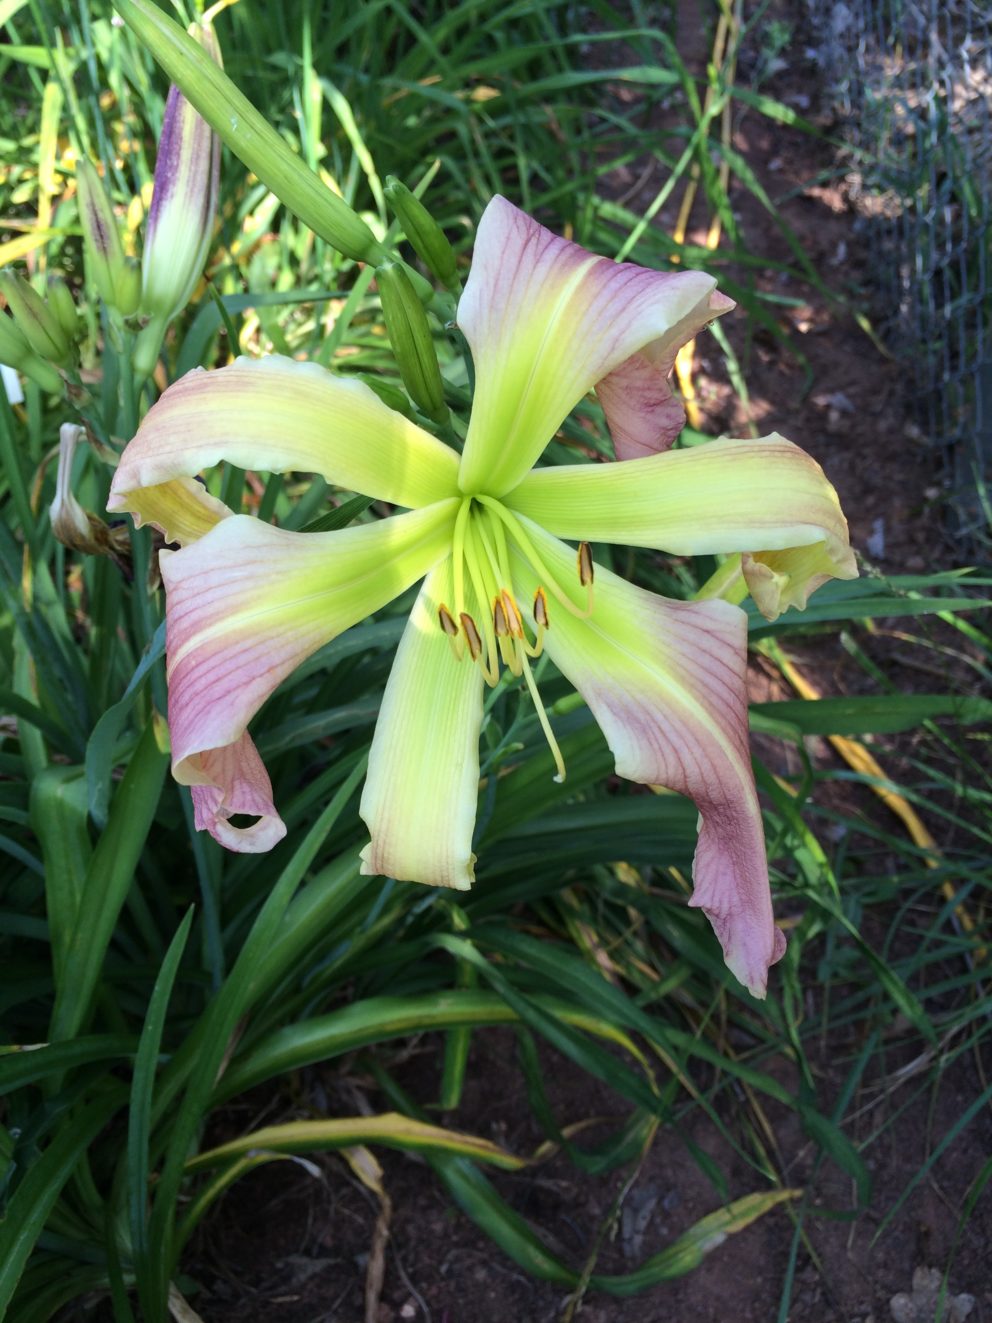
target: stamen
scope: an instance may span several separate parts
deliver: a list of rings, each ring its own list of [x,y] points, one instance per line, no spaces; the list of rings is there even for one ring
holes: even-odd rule
[[[594,566],[589,543],[584,541],[579,544],[577,555],[579,579],[583,587],[591,586],[594,580]]]
[[[553,733],[528,661],[524,655],[522,659],[523,673],[539,720],[544,734],[557,767],[557,773],[553,779],[558,783],[564,782],[566,775],[566,770],[561,752]]]
[[[461,612],[460,619],[471,657],[473,661],[477,661],[482,654],[482,639],[474,620],[467,612]]]
[[[587,590],[587,604],[585,609],[576,606],[551,573],[517,519],[498,501],[482,493],[478,493],[475,498],[489,510],[496,514],[537,576],[565,609],[578,618],[583,619],[591,616],[592,606],[591,598]]]
[[[455,660],[460,662],[464,654],[464,648],[458,626],[445,604],[441,603],[438,609],[439,622],[443,631],[448,639]]]
[[[538,628],[542,630],[549,628],[549,622],[547,598],[543,587],[538,587],[534,596],[533,614],[535,622]]]
[[[495,597],[493,605],[493,619],[495,632],[498,638],[505,638],[511,633],[503,603],[500,597]]]
[[[511,593],[505,588],[500,591],[509,631],[516,639],[521,640],[525,638],[522,618],[516,603]]]
[[[480,641],[484,641],[485,661],[481,663],[486,682],[492,686],[498,682],[499,664],[497,639],[487,614],[486,604],[489,596],[477,545],[478,521],[472,520],[466,525],[465,536],[465,555],[467,567],[481,617],[483,632],[477,631]]]
[[[464,581],[465,559],[465,534],[471,506],[471,499],[465,499],[459,508],[454,526],[452,555],[455,599],[455,610],[460,615],[465,609],[465,586]]]

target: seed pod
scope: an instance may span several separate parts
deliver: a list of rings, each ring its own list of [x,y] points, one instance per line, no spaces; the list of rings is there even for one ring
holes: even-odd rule
[[[63,366],[68,364],[72,357],[72,345],[53,312],[25,279],[11,269],[0,270],[0,291],[6,299],[8,308],[15,322],[34,352],[42,358]]]
[[[376,277],[386,326],[404,385],[410,396],[421,411],[441,425],[447,420],[448,411],[444,401],[443,384],[426,313],[403,266],[396,262],[388,262],[376,268]]]
[[[417,254],[436,278],[449,289],[457,286],[457,267],[455,255],[450,243],[437,223],[423,204],[404,184],[393,176],[388,176],[385,190],[385,196],[394,214],[402,226],[407,238]]]

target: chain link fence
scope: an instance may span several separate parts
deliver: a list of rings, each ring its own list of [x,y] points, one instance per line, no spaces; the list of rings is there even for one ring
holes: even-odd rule
[[[988,548],[992,507],[992,301],[988,292],[992,259],[992,0],[806,0],[828,92],[840,113],[852,155],[852,180],[878,280],[883,334],[904,363],[922,435],[942,452],[955,531],[963,542]]]

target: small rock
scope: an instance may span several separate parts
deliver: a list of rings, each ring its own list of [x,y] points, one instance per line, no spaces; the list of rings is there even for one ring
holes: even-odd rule
[[[866,540],[866,550],[871,557],[878,559],[884,558],[885,552],[885,519],[881,517],[873,520],[871,533]]]
[[[964,1323],[974,1308],[975,1298],[967,1293],[954,1296],[941,1291],[942,1275],[937,1268],[916,1267],[913,1276],[911,1293],[899,1293],[890,1299],[890,1314],[895,1323]]]
[[[845,393],[841,391],[822,393],[812,397],[812,402],[820,408],[826,408],[853,415],[857,411],[856,407]]]

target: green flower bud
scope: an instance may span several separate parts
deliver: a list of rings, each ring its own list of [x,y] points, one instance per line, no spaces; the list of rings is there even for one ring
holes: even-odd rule
[[[9,311],[33,351],[41,357],[63,366],[68,364],[72,357],[72,346],[53,312],[25,279],[10,269],[4,269],[0,274],[0,291],[6,299]]]
[[[405,392],[387,381],[372,374],[358,373],[358,378],[372,389],[382,402],[394,411],[412,419],[414,411]]]
[[[417,406],[424,414],[441,425],[447,420],[448,411],[444,401],[443,384],[426,313],[402,264],[395,262],[388,262],[376,268],[376,279],[386,326],[405,388]]]
[[[87,159],[80,159],[77,164],[77,186],[80,223],[83,231],[87,277],[96,287],[100,296],[106,304],[126,315],[135,311],[138,302],[136,296],[127,311],[122,304],[122,294],[129,294],[124,253],[118,226],[110,201],[96,168]],[[137,290],[140,295],[140,276]]]
[[[50,309],[68,340],[73,343],[82,337],[83,327],[74,303],[73,297],[63,276],[53,272],[47,279],[47,302]]]
[[[400,181],[390,175],[386,181],[385,196],[394,214],[399,221],[410,243],[420,258],[436,278],[449,289],[457,285],[457,267],[455,255],[450,243],[437,223],[420,200]]]
[[[141,268],[136,258],[126,256],[116,284],[116,306],[124,317],[131,316],[137,312],[141,296]]]
[[[369,228],[343,200],[324,185],[317,175],[301,160],[202,48],[150,0],[114,0],[115,8],[164,69],[169,78],[230,149],[305,225],[343,254],[355,260],[379,261],[385,254]]]
[[[12,318],[0,312],[0,361],[18,370],[34,381],[46,391],[53,393],[61,393],[63,386],[62,378],[53,366],[37,355],[24,335]]]
[[[0,361],[12,367],[18,368],[22,360],[33,352],[26,338],[11,318],[5,314],[0,314]]]

